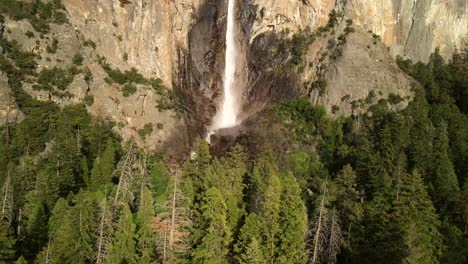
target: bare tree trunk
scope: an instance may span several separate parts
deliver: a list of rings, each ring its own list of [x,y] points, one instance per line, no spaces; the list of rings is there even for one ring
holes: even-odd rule
[[[81,142],[80,144],[81,138],[80,133],[80,129],[78,128],[76,132],[77,136],[76,135],[77,139],[77,151],[79,154],[81,147]]]
[[[6,220],[9,225],[13,220],[13,192],[11,182],[10,168],[9,170],[8,168],[7,177],[1,189],[2,201],[1,221],[2,220]]]
[[[133,176],[132,173],[132,167],[131,169],[134,157],[133,143],[130,143],[128,150],[123,163],[119,164],[117,170],[114,172],[120,172],[119,178],[119,182],[117,186],[116,193],[114,197],[114,207],[116,207],[119,201],[119,196],[122,189],[126,187],[126,186]]]
[[[49,240],[47,246],[46,255],[45,264],[49,264],[49,258],[50,240],[51,240],[49,236]]]
[[[170,228],[169,245],[171,250],[173,250],[174,236],[175,225],[176,207],[176,203],[177,185],[177,175],[175,175],[174,185],[173,192],[171,214],[171,224]]]
[[[328,263],[336,263],[336,256],[339,252],[341,247],[342,240],[342,234],[341,229],[339,223],[338,215],[335,209],[333,207],[330,219],[331,221],[330,226],[330,232],[329,239],[327,247],[327,255]]]
[[[319,212],[317,228],[316,232],[314,236],[314,247],[312,260],[312,264],[318,263],[317,262],[319,247],[319,240],[322,230],[322,220],[325,208],[324,207],[324,202],[326,190],[326,185],[324,182],[323,186],[323,190],[324,192],[321,199]]]
[[[102,202],[100,216],[100,220],[98,232],[98,237],[96,245],[97,254],[96,260],[96,264],[101,264],[105,263],[106,254],[107,246],[108,248],[109,239],[112,235],[113,231],[112,226],[111,220],[112,222],[110,211],[109,212],[107,197],[105,197]]]

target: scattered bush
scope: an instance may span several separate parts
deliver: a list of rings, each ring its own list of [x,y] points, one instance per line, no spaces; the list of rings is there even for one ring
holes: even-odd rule
[[[335,105],[333,105],[332,108],[332,113],[334,114],[338,112],[340,108],[339,106]]]
[[[138,130],[138,133],[140,137],[144,140],[145,139],[147,135],[151,134],[153,131],[153,124],[151,123],[147,123],[143,128]]]
[[[134,94],[137,90],[136,86],[132,84],[127,83],[125,84],[124,84],[122,88],[122,92],[124,97],[127,97]]]
[[[96,43],[94,41],[90,40],[87,40],[83,42],[83,45],[86,46],[93,47],[91,48],[96,49]]]
[[[58,46],[58,41],[57,39],[53,39],[52,44],[51,46],[47,45],[46,50],[48,53],[55,54],[57,52]]]
[[[25,37],[32,38],[35,36],[34,33],[28,30],[25,34],[27,36]]]
[[[44,69],[38,74],[37,84],[33,85],[33,89],[38,90],[43,90],[52,91],[56,88],[62,91],[66,90],[71,83],[73,82],[75,75],[79,73],[77,69],[73,67],[65,70],[60,68],[55,67],[51,69]]]
[[[33,1],[29,2],[16,0],[0,0],[0,13],[6,14],[13,19],[16,20],[28,19],[33,27],[37,32],[46,33],[50,30],[49,23],[63,24],[63,23],[67,22],[67,17],[64,11],[64,7],[60,0],[47,1],[49,2],[45,3],[42,1]]]
[[[403,98],[399,95],[392,93],[390,93],[388,99],[390,103],[394,105],[398,104],[403,101]]]
[[[76,53],[73,58],[72,61],[75,65],[79,66],[82,65],[84,59],[82,55],[80,53]]]

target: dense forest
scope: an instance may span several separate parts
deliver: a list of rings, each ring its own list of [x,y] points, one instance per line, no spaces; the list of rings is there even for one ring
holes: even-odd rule
[[[468,257],[468,97],[468,56],[460,52],[448,64],[435,52],[427,65],[398,59],[399,67],[416,80],[413,89],[415,97],[406,109],[394,112],[389,109],[390,101],[399,99],[382,100],[366,113],[346,118],[329,118],[321,106],[311,106],[307,98],[276,105],[263,113],[271,120],[282,125],[288,144],[279,146],[272,142],[256,146],[257,152],[241,142],[224,155],[213,155],[207,142],[198,139],[194,144],[192,153],[182,166],[168,162],[164,153],[147,153],[130,141],[124,143],[112,130],[112,122],[90,118],[84,104],[60,108],[53,103],[35,101],[21,90],[21,82],[35,66],[32,55],[18,51],[15,44],[2,42],[10,60],[0,54],[0,69],[7,73],[18,104],[28,116],[18,124],[6,123],[1,129],[0,153],[1,207],[0,238],[0,262],[8,263],[321,263],[468,263]]]
[[[0,72],[6,75],[14,102],[25,115],[23,121],[8,120],[0,128],[0,263],[238,263],[354,263],[359,264],[390,263],[429,263],[468,264],[468,52],[458,52],[446,63],[436,50],[427,64],[397,58],[398,66],[415,80],[412,89],[414,98],[405,109],[396,111],[392,106],[403,100],[396,95],[381,100],[364,113],[356,113],[349,117],[330,117],[321,106],[311,105],[307,97],[275,105],[259,114],[259,130],[243,136],[226,152],[217,150],[202,139],[197,139],[183,162],[175,162],[166,152],[151,153],[140,148],[131,140],[124,142],[113,129],[117,124],[90,116],[87,109],[92,97],[83,103],[61,107],[53,102],[35,100],[23,89],[24,83],[36,81],[32,89],[54,91],[63,96],[74,75],[84,73],[86,83],[94,76],[82,65],[83,57],[77,53],[70,68],[38,69],[36,53],[23,51],[20,44],[0,37]],[[61,1],[35,2],[0,0],[0,12],[14,19],[28,19],[37,32],[44,34],[50,30],[49,23],[61,24],[67,22]],[[175,96],[163,89],[160,79],[146,79],[134,69],[122,73],[100,58],[99,63],[108,76],[107,82],[123,85],[124,96],[134,93],[138,84],[148,84],[163,97],[157,104],[160,110],[174,108]],[[303,48],[292,51],[294,66],[302,64]],[[294,37],[292,46],[302,47],[306,37]],[[47,53],[54,53],[58,44],[53,41]],[[0,23],[6,19],[0,14]]]

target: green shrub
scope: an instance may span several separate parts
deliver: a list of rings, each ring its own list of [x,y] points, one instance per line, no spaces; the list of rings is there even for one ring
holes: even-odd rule
[[[25,34],[27,36],[25,37],[32,38],[35,36],[34,33],[28,30]]]
[[[93,47],[91,48],[96,49],[96,43],[94,41],[90,40],[87,40],[83,42],[83,45],[86,46]]]
[[[42,1],[33,1],[29,2],[16,0],[0,0],[0,13],[6,14],[10,17],[15,20],[20,20],[24,19],[28,19],[33,27],[37,32],[46,33],[50,30],[49,23],[63,24],[63,23],[67,22],[67,17],[63,10],[65,9],[63,5],[60,0],[56,0],[45,3]]]
[[[80,53],[76,53],[78,54],[75,54],[72,60],[74,64],[80,66],[78,65],[82,65],[84,59],[82,55]]]
[[[46,50],[48,53],[55,54],[57,52],[58,46],[58,41],[57,39],[53,39],[52,44],[51,46],[47,45]]]
[[[106,61],[104,57],[98,57],[98,62],[104,70],[109,75],[104,80],[109,84],[116,83],[120,85],[123,85],[122,90],[124,96],[128,96],[136,92],[136,88],[134,84],[138,84],[147,85],[151,86],[160,96],[158,100],[158,109],[162,111],[174,108],[173,103],[174,95],[166,90],[163,84],[161,79],[157,78],[153,78],[147,79],[134,68],[132,68],[123,72],[119,69],[113,69]]]
[[[87,94],[84,98],[84,102],[87,106],[91,106],[94,102],[94,97],[91,95]]]
[[[334,114],[340,110],[340,107],[336,105],[333,105],[332,108],[332,113]]]
[[[77,69],[73,67],[65,70],[60,68],[55,67],[51,69],[44,69],[39,73],[36,85],[33,85],[33,89],[38,90],[43,90],[52,91],[56,88],[62,91],[66,90],[71,83],[73,82],[75,75],[79,73]]]
[[[143,128],[138,130],[138,133],[143,140],[145,139],[147,135],[151,134],[153,131],[153,124],[151,123],[147,123]]]
[[[398,104],[403,101],[403,98],[399,95],[392,93],[390,93],[388,99],[390,103],[396,105],[394,104]]]
[[[127,97],[134,94],[137,90],[136,86],[132,84],[126,83],[122,88],[122,92],[124,97]]]

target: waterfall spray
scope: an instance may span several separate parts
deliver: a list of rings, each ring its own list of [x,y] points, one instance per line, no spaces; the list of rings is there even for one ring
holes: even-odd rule
[[[210,136],[217,130],[219,129],[232,127],[237,125],[238,105],[233,89],[235,82],[236,63],[237,51],[235,36],[235,21],[234,14],[235,0],[228,0],[227,24],[226,35],[226,41],[225,64],[223,84],[223,97],[222,104],[215,116],[213,120],[213,124],[209,130],[207,140],[209,141]]]

